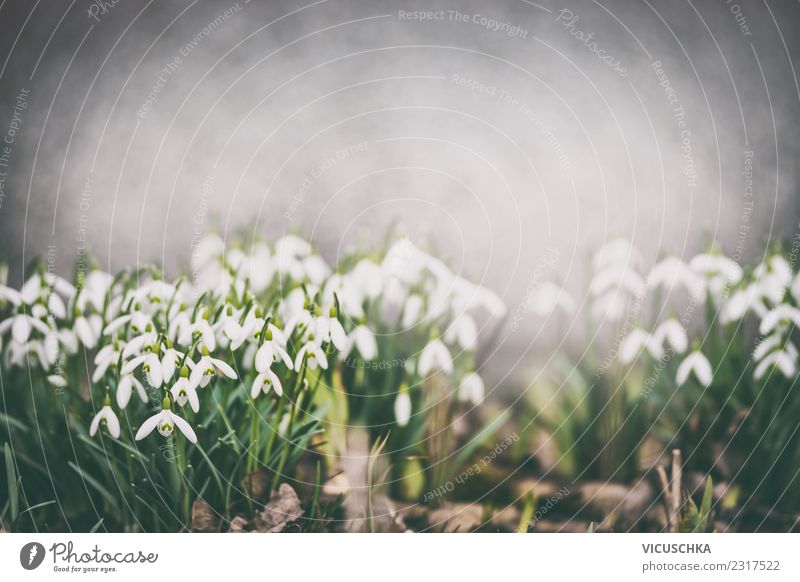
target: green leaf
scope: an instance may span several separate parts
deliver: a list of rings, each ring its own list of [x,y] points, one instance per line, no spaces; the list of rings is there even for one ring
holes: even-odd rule
[[[694,528],[693,532],[705,532],[710,514],[713,497],[713,484],[711,476],[709,475],[706,480],[706,484],[703,496],[699,510],[697,521]]]
[[[90,533],[94,533],[100,528],[104,521],[104,518],[100,518],[100,520],[93,526],[89,532]]]
[[[452,466],[456,468],[463,467],[471,457],[478,447],[482,445],[487,440],[503,425],[511,414],[511,410],[507,408],[485,426],[471,439],[464,445],[454,459]]]
[[[8,443],[4,443],[4,448],[5,462],[7,477],[8,490],[12,523],[15,522],[19,514],[19,495],[17,479],[13,456]]]
[[[43,502],[29,507],[22,511],[21,515],[27,512],[31,512],[39,508],[47,506],[56,503],[55,499],[49,501]]]
[[[517,531],[520,533],[527,533],[530,524],[533,518],[537,504],[536,494],[531,490],[525,497],[524,505],[521,514],[519,524]]]

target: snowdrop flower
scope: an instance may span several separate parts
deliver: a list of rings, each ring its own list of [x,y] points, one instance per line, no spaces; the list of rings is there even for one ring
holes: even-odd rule
[[[403,385],[396,398],[394,404],[394,411],[396,422],[400,427],[405,427],[410,420],[412,412],[412,402],[407,389]]]
[[[545,317],[553,313],[558,309],[568,314],[574,312],[575,308],[575,303],[572,297],[561,287],[552,282],[547,281],[543,283],[530,294],[525,306],[535,314],[541,317]]]
[[[662,342],[652,335],[640,328],[636,328],[621,342],[619,353],[619,358],[622,364],[630,364],[638,357],[642,350],[646,349],[655,360],[663,358],[663,353]]]
[[[774,334],[765,338],[758,343],[752,354],[753,360],[757,362],[761,360],[769,353],[782,344],[784,340],[783,336],[779,333]]]
[[[709,387],[713,378],[713,374],[711,365],[706,357],[698,350],[689,354],[680,365],[676,374],[676,381],[678,386],[683,385],[688,379],[690,374],[693,373],[700,383],[705,387]]]
[[[404,306],[402,316],[402,326],[407,329],[412,327],[418,323],[423,310],[424,300],[419,294],[412,294],[407,299]]]
[[[314,338],[312,334],[297,353],[294,364],[294,369],[298,371],[300,370],[305,359],[309,367],[314,369],[318,366],[325,370],[329,367],[326,354],[318,342]]]
[[[121,370],[121,374],[126,375],[132,374],[137,368],[141,366],[149,384],[154,388],[159,388],[164,381],[161,361],[156,352],[158,348],[150,348],[153,350],[143,355],[137,356],[124,364]]]
[[[322,302],[324,306],[329,308],[335,305],[335,299],[338,299],[338,305],[342,312],[353,319],[360,319],[364,317],[363,305],[365,301],[365,296],[363,291],[350,275],[343,277],[337,274],[333,274],[328,280],[324,286],[322,293]]]
[[[78,290],[75,299],[75,305],[79,311],[83,311],[90,306],[98,312],[102,312],[105,306],[106,297],[111,287],[114,278],[109,274],[98,270],[92,270],[83,279],[82,284]]]
[[[55,340],[55,352],[58,352],[59,346],[64,348],[64,351],[71,356],[77,353],[79,345],[77,336],[73,330],[67,329],[60,329],[58,330],[51,330],[45,340]]]
[[[455,318],[445,331],[444,337],[445,341],[451,344],[457,343],[465,350],[472,350],[477,346],[478,334],[477,326],[473,318],[466,313],[462,313]]]
[[[741,280],[743,272],[740,266],[732,260],[719,254],[701,254],[694,257],[690,262],[690,266],[698,273],[706,277],[708,288],[715,298],[719,299],[727,286],[736,284]]]
[[[11,336],[15,342],[25,345],[34,329],[45,335],[49,332],[49,328],[47,324],[33,314],[41,310],[31,308],[29,314],[25,307],[21,307],[17,313],[0,323],[0,336],[4,335],[11,328]]]
[[[260,372],[255,378],[251,390],[251,398],[254,399],[261,393],[268,394],[271,388],[274,390],[277,396],[282,396],[283,394],[282,384],[279,377],[270,369],[268,368]]]
[[[144,422],[136,433],[135,438],[138,441],[144,438],[157,428],[161,435],[167,437],[171,435],[177,427],[190,442],[195,443],[198,441],[195,433],[187,421],[171,411],[171,402],[169,396],[165,396],[162,402],[162,410],[153,415]]]
[[[383,272],[384,279],[389,280],[394,279],[406,285],[412,285],[419,282],[425,266],[424,254],[406,237],[395,242],[388,250],[381,264],[381,268]]]
[[[628,305],[628,295],[612,290],[606,293],[595,300],[592,305],[592,313],[595,318],[600,319],[606,319],[612,322],[618,321],[625,315]]]
[[[22,299],[25,303],[30,304],[34,302],[38,299],[42,300],[52,308],[51,303],[51,298],[55,303],[59,312],[65,313],[65,308],[63,302],[59,296],[51,291],[55,291],[65,297],[70,298],[75,294],[75,287],[70,283],[64,279],[51,273],[41,273],[37,272],[27,280],[20,291]]]
[[[202,356],[199,361],[195,363],[190,376],[190,380],[194,386],[205,387],[208,385],[212,377],[219,373],[231,379],[237,380],[238,376],[231,366],[222,360],[210,357],[207,350],[204,346],[202,349]]]
[[[630,242],[622,238],[618,238],[603,245],[595,254],[593,258],[593,264],[596,271],[599,271],[611,265],[617,265],[621,263],[634,265],[641,263],[641,256],[631,244]]]
[[[429,342],[422,351],[418,361],[417,371],[421,377],[426,377],[432,373],[439,371],[449,374],[453,372],[453,362],[451,354],[443,342],[437,338]]]
[[[174,349],[174,348],[169,340],[164,348],[164,353],[161,359],[161,367],[163,382],[170,382],[174,375],[178,365],[184,355],[184,354]],[[187,358],[186,363],[190,368],[193,367],[193,362]]]
[[[363,325],[358,325],[350,334],[347,339],[347,344],[344,351],[345,356],[350,354],[355,347],[363,359],[367,361],[373,360],[378,354],[378,346],[373,332],[367,327]]]
[[[757,266],[754,272],[754,277],[759,290],[760,295],[769,301],[773,305],[780,303],[792,281],[793,275],[792,268],[783,256],[777,254],[772,256],[765,262]]]
[[[318,255],[312,255],[301,262],[303,271],[302,280],[306,280],[316,285],[320,285],[325,282],[331,271],[324,259]]]
[[[759,328],[759,332],[763,335],[767,335],[773,331],[780,324],[793,324],[796,328],[800,328],[800,309],[794,307],[788,304],[781,304],[769,311],[761,320]]]
[[[196,413],[199,411],[199,399],[196,390],[196,386],[189,380],[189,369],[185,364],[181,369],[180,376],[169,391],[177,405],[184,407],[188,401],[192,410]]]
[[[142,401],[143,402],[147,402],[148,396],[141,382],[130,373],[125,374],[121,374],[116,393],[116,401],[120,409],[124,409],[130,400],[134,388]]]
[[[761,318],[766,314],[767,310],[761,299],[761,293],[759,287],[755,284],[751,284],[734,292],[723,305],[720,314],[720,320],[723,324],[741,320],[748,312],[753,311]]]
[[[92,349],[96,346],[101,334],[102,328],[102,318],[96,314],[86,316],[81,315],[75,319],[74,326],[75,333],[83,345],[88,349]]]
[[[676,353],[684,353],[688,347],[688,339],[686,331],[682,325],[675,319],[671,318],[661,323],[653,333],[653,337],[659,346],[663,346],[665,341]]]
[[[258,349],[255,356],[255,367],[257,371],[263,372],[272,366],[273,362],[282,361],[290,371],[295,368],[290,356],[279,342],[275,340],[271,330],[268,329],[266,333],[266,339]]]
[[[202,267],[217,261],[222,257],[225,249],[225,242],[217,235],[206,235],[200,240],[195,249],[192,260],[192,264]]]
[[[336,316],[336,308],[332,307],[330,317],[320,317],[316,319],[316,325],[317,329],[316,334],[319,338],[321,342],[331,342],[338,350],[342,351],[346,349],[348,344],[348,337],[342,325]]]
[[[694,298],[699,299],[703,297],[704,291],[704,281],[691,266],[680,259],[676,257],[667,257],[653,267],[648,276],[646,283],[649,288],[656,288],[663,287],[671,290],[678,286],[682,286],[686,288]]]
[[[99,427],[102,425],[106,427],[110,435],[114,438],[119,438],[120,434],[120,425],[119,420],[112,408],[110,398],[108,394],[106,394],[103,405],[99,412],[95,415],[91,423],[89,432],[90,436],[94,436],[97,432]]]
[[[501,298],[493,291],[485,287],[474,284],[462,277],[454,277],[451,284],[452,290],[451,305],[454,312],[460,313],[477,309],[484,309],[492,318],[500,318],[505,316],[507,312],[507,307]]]
[[[761,380],[769,368],[776,367],[787,379],[794,379],[797,372],[797,359],[798,355],[797,350],[792,344],[787,342],[783,349],[774,351],[763,357],[757,366],[754,372],[754,380]]]
[[[6,354],[6,361],[8,366],[23,366],[27,363],[32,365],[31,358],[45,370],[49,369],[55,362],[49,355],[42,341],[38,340],[31,340],[25,343],[19,343],[13,340],[8,344]]]
[[[122,353],[125,343],[119,340],[115,340],[111,343],[107,344],[100,349],[96,355],[94,361],[96,367],[92,377],[93,382],[98,382],[104,375],[109,367],[118,361]]]
[[[383,288],[384,279],[382,270],[380,266],[368,259],[362,259],[348,275],[348,280],[352,281],[354,286],[359,289],[364,296],[369,299],[375,299],[380,295]]]
[[[202,345],[210,351],[216,350],[216,338],[213,330],[208,320],[208,310],[204,307],[193,322],[183,330],[178,339],[178,343],[185,346],[191,345],[195,338],[199,338]]]
[[[597,297],[608,291],[623,291],[637,297],[645,295],[646,285],[642,278],[632,269],[624,264],[610,266],[596,273],[590,284],[590,290],[593,295]]]
[[[469,373],[464,376],[458,388],[458,400],[462,402],[468,402],[478,406],[484,399],[485,387],[482,378],[476,373]]]

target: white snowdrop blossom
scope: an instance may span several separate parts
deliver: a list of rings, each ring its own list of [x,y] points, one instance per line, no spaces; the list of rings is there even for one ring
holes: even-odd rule
[[[260,393],[268,394],[272,388],[278,397],[283,395],[283,388],[279,377],[270,369],[268,368],[258,373],[251,387],[251,398],[255,399]]]
[[[196,413],[199,411],[199,399],[196,390],[197,386],[189,379],[189,370],[188,366],[184,365],[181,370],[180,376],[170,389],[170,393],[174,401],[180,406],[185,406],[188,402],[192,410]]]
[[[453,359],[446,345],[440,339],[433,339],[424,347],[420,355],[417,367],[417,371],[420,376],[424,378],[435,372],[442,372],[450,375],[453,371]]]
[[[463,377],[458,389],[458,399],[463,402],[467,402],[476,405],[480,404],[484,399],[485,387],[483,380],[477,373],[469,373]]]
[[[713,371],[710,363],[704,354],[698,350],[690,353],[681,363],[676,373],[676,381],[678,386],[683,385],[688,379],[691,373],[705,387],[709,387],[713,379]]]
[[[129,402],[133,392],[135,389],[142,402],[147,402],[148,398],[147,392],[141,382],[131,373],[121,374],[116,393],[116,401],[120,409],[124,409]]]
[[[638,357],[644,349],[656,360],[663,358],[663,353],[662,343],[653,335],[640,328],[637,328],[631,331],[620,344],[619,357],[621,363],[625,364],[629,364],[638,358]]]
[[[761,380],[769,369],[774,368],[778,369],[785,378],[792,379],[796,376],[798,355],[797,350],[792,343],[787,343],[784,349],[773,351],[762,358],[756,367],[753,376],[755,380]]]
[[[688,347],[688,336],[684,327],[676,319],[672,318],[660,323],[653,333],[653,337],[659,346],[663,346],[665,342],[671,349],[680,354],[685,352]]]
[[[97,432],[100,426],[105,426],[112,437],[116,439],[120,437],[120,424],[117,416],[111,406],[110,397],[106,394],[102,408],[96,414],[91,422],[89,432],[90,436],[94,436]]]
[[[669,291],[681,286],[685,288],[695,299],[702,299],[705,292],[704,282],[701,276],[688,264],[677,257],[667,257],[653,267],[647,277],[646,283],[648,287],[652,289],[659,288],[664,288]]]
[[[736,285],[742,278],[743,272],[741,267],[734,261],[720,254],[714,254],[706,253],[695,256],[690,262],[690,266],[699,274],[705,277],[707,287],[717,301],[721,298],[723,293],[728,286]]]
[[[546,281],[537,287],[528,297],[525,306],[535,314],[541,317],[547,316],[559,309],[568,315],[575,311],[575,301],[568,292],[561,287],[552,282]]]
[[[396,398],[394,404],[394,412],[396,423],[401,427],[407,426],[412,414],[412,402],[407,390],[401,389]]]
[[[170,399],[168,396],[163,399],[162,405],[162,409],[143,422],[135,436],[135,440],[139,441],[143,439],[147,436],[155,429],[164,437],[170,436],[177,428],[191,443],[197,443],[197,437],[194,431],[188,422],[173,412],[172,413]]]
[[[202,351],[202,357],[195,363],[190,376],[190,380],[195,386],[202,387],[206,387],[209,383],[212,377],[215,377],[218,373],[235,380],[238,376],[232,367],[226,362],[220,359],[212,357],[208,355],[208,350],[204,347]]]
[[[328,369],[327,355],[318,342],[311,337],[300,349],[297,353],[294,364],[294,369],[300,371],[304,360],[311,369],[314,369],[318,366],[323,369]]]
[[[355,348],[363,359],[368,361],[374,359],[378,354],[378,346],[373,332],[366,325],[359,325],[352,330],[347,338],[347,343],[343,354],[348,355]]]

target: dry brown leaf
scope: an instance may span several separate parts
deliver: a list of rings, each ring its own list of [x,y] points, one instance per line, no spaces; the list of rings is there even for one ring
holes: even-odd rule
[[[276,533],[282,531],[288,523],[296,520],[304,514],[299,497],[290,485],[282,483],[277,492],[272,493],[270,500],[263,511],[259,512],[253,522],[254,531],[272,533]]]

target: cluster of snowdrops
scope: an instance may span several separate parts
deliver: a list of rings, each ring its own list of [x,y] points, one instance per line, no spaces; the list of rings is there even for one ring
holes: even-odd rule
[[[194,277],[168,282],[153,267],[115,276],[97,269],[79,274],[72,283],[38,265],[19,290],[0,285],[0,303],[5,314],[0,324],[0,337],[7,366],[32,366],[55,389],[79,386],[81,380],[66,373],[65,360],[84,350],[93,356],[89,393],[96,408],[89,430],[93,436],[103,427],[112,438],[121,438],[119,411],[126,409],[134,398],[159,404],[157,410],[143,419],[133,418],[137,442],[156,430],[167,437],[177,430],[193,443],[198,442],[190,413],[200,413],[202,392],[217,376],[240,382],[252,399],[284,396],[283,378],[291,371],[304,378],[306,370],[327,370],[337,361],[354,358],[371,363],[381,357],[374,329],[368,324],[368,318],[399,323],[404,330],[424,325],[428,338],[411,362],[404,362],[403,370],[422,379],[437,372],[452,377],[460,400],[478,405],[484,397],[484,382],[467,364],[458,367],[459,355],[475,351],[479,330],[472,313],[483,308],[498,318],[506,311],[502,301],[492,292],[451,272],[443,263],[402,238],[379,257],[361,257],[349,270],[334,272],[308,241],[288,234],[271,246],[261,241],[248,250],[227,247],[219,237],[209,236],[200,242],[193,257]],[[394,414],[398,426],[406,426],[414,413],[407,381],[394,397]],[[241,354],[242,369],[236,369],[236,354]]]

